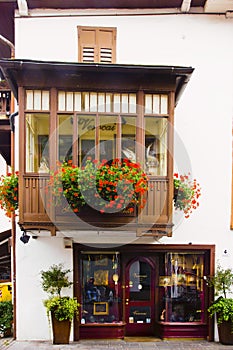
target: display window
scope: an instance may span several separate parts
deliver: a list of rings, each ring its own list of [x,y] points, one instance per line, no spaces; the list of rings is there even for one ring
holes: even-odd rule
[[[82,276],[82,285],[81,298],[82,302],[81,317],[81,324],[92,323],[115,323],[121,321],[122,316],[120,309],[119,280],[120,268],[119,255],[118,251],[113,253],[103,254],[90,253],[82,254],[81,264]]]
[[[203,286],[204,276],[204,254],[198,253],[199,254],[187,253],[166,253],[164,259],[164,275],[160,275],[159,279],[160,293],[160,300],[162,300],[160,307],[160,320],[167,322],[204,322],[204,290]]]

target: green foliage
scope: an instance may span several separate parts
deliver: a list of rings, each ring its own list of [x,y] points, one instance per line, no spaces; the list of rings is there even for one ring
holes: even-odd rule
[[[11,217],[11,214],[15,212],[14,211],[18,209],[18,173],[13,174],[9,173],[5,176],[1,175],[0,180],[0,207],[6,212],[6,216]]]
[[[53,296],[54,295],[61,296],[61,292],[62,288],[69,287],[73,284],[70,282],[67,275],[70,271],[69,269],[63,269],[63,265],[61,264],[57,264],[59,265],[53,265],[46,271],[41,271],[42,283],[42,287],[44,291],[52,295]]]
[[[44,304],[47,310],[48,315],[50,313],[48,312],[53,312],[55,317],[58,321],[68,320],[72,321],[73,317],[78,314],[78,310],[79,304],[75,298],[55,296],[51,298],[44,301]]]
[[[215,295],[217,296],[221,296],[225,298],[227,298],[227,293],[232,293],[231,288],[233,285],[233,273],[232,269],[229,268],[227,269],[222,268],[219,263],[218,263],[215,275],[209,279],[209,287],[213,286],[215,290]]]
[[[223,298],[222,296],[220,297],[212,303],[212,304],[208,309],[208,311],[211,317],[213,317],[216,313],[217,315],[217,323],[220,324],[224,321],[229,321],[233,322],[233,299],[231,298]]]
[[[232,293],[231,288],[233,284],[233,272],[230,268],[226,269],[222,268],[218,263],[216,272],[214,276],[209,279],[209,286],[214,288],[216,297],[218,295],[218,300],[217,298],[207,310],[212,318],[217,313],[217,323],[220,324],[224,321],[229,321],[233,322],[233,299],[226,296],[231,293]]]
[[[173,181],[174,187],[174,208],[183,211],[185,215],[185,218],[188,218],[194,209],[195,210],[199,206],[199,202],[198,200],[201,194],[201,190],[200,186],[197,182],[196,179],[192,180],[189,177],[190,174],[186,175],[180,175],[176,173],[175,172]]]
[[[44,304],[47,310],[48,316],[50,312],[54,313],[55,317],[58,321],[67,320],[73,320],[74,316],[78,314],[78,307],[81,305],[78,303],[76,298],[71,298],[67,296],[61,296],[61,292],[62,288],[70,287],[73,283],[69,281],[67,274],[71,271],[68,269],[64,269],[62,264],[54,264],[46,271],[41,271],[42,285],[43,290],[51,296],[46,300],[44,300]]]
[[[13,320],[13,306],[11,301],[3,301],[1,302],[0,303],[0,331],[4,333],[6,329],[11,329]]]

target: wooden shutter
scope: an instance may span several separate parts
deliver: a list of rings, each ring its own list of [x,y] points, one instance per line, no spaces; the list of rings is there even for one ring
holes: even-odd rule
[[[92,27],[78,27],[78,46],[79,50],[78,55],[78,61],[88,63],[96,62],[103,63],[116,63],[116,28]]]

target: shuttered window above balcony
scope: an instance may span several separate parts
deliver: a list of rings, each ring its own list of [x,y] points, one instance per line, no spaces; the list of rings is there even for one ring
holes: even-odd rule
[[[116,63],[116,28],[94,27],[78,27],[78,58],[79,62],[90,63],[96,62],[103,63]]]

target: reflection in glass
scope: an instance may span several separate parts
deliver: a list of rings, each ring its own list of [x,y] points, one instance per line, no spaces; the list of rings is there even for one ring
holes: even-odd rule
[[[25,141],[26,147],[26,172],[43,172],[47,173],[49,170],[49,147],[48,143],[49,127],[49,115],[47,114],[31,113],[26,115],[26,143]]]
[[[100,116],[99,131],[99,160],[101,161],[104,159],[110,161],[115,158],[116,158],[116,146],[117,126],[118,126],[117,121],[117,117],[115,116]]]
[[[60,115],[59,118],[59,129],[58,127],[59,133],[58,137],[59,139],[58,154],[58,158],[60,162],[62,162],[67,161],[72,159],[72,154],[73,134],[73,116],[69,115]]]
[[[133,301],[150,300],[151,280],[151,268],[149,264],[145,262],[140,261],[136,261],[131,265],[129,273],[129,281],[130,293],[129,297],[131,301]]]
[[[130,117],[124,116],[121,118],[122,124],[122,139],[121,143],[122,151],[122,158],[127,158],[135,163],[136,161],[136,118],[134,117]]]
[[[167,175],[167,119],[163,118],[159,119],[154,117],[145,117],[145,148],[146,170],[149,175],[156,176],[156,175],[165,176]]]
[[[160,298],[162,301],[160,311],[160,320],[170,322],[204,322],[204,294],[203,283],[204,261],[204,254],[178,253],[167,253],[165,256],[165,266],[164,275],[160,277]]]
[[[82,323],[112,323],[121,321],[120,303],[119,294],[119,285],[118,281],[120,272],[119,267],[119,252],[104,254],[87,253],[89,254],[82,254],[81,264],[82,278],[81,310],[82,316]]]

